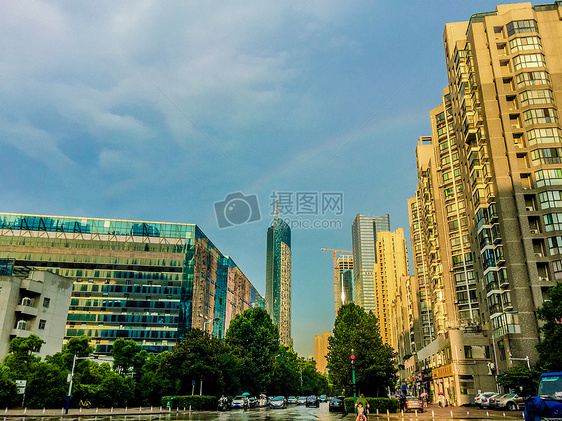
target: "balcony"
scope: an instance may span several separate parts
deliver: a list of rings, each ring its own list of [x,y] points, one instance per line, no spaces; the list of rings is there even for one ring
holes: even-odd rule
[[[15,312],[22,316],[26,316],[32,318],[37,316],[38,314],[38,309],[30,305],[24,304],[20,304],[16,307]]]
[[[41,282],[30,279],[23,279],[20,285],[20,290],[24,290],[28,293],[36,295],[40,295],[43,290],[43,283]]]

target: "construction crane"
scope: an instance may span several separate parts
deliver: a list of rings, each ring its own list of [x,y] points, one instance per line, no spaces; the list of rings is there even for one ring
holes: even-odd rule
[[[337,303],[338,297],[337,298],[338,282],[338,276],[337,257],[337,253],[352,253],[352,251],[343,250],[331,249],[326,249],[322,248],[321,251],[329,251],[333,252],[334,277],[334,285],[335,307],[336,316],[337,314],[338,307]]]

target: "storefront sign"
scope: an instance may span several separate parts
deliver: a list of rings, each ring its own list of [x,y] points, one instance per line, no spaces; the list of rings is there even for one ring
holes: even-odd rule
[[[449,364],[441,367],[436,368],[432,370],[432,377],[435,379],[453,376],[453,364]]]

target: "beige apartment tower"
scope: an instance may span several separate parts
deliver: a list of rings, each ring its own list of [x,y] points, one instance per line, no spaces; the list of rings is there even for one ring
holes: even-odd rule
[[[395,232],[385,231],[378,232],[376,244],[377,261],[374,265],[373,272],[375,303],[375,314],[379,322],[381,336],[384,343],[392,346],[395,350],[399,350],[398,341],[399,332],[408,330],[403,312],[406,297],[402,293],[402,285],[409,274],[407,252],[407,246],[402,228],[398,228]]]
[[[327,358],[329,343],[329,339],[333,334],[330,332],[324,331],[322,335],[316,335],[314,339],[314,358],[316,362],[316,369],[321,373],[326,373],[327,369]]]
[[[458,405],[470,402],[478,390],[493,390],[495,376],[515,366],[536,361],[539,335],[536,311],[548,297],[546,292],[562,275],[562,137],[558,104],[562,97],[562,6],[558,3],[533,6],[529,3],[500,5],[493,11],[472,15],[469,22],[447,24],[443,35],[449,84],[443,91],[442,103],[431,112],[432,136],[421,138],[416,151],[418,166],[418,185],[415,198],[409,200],[415,274],[419,287],[420,305],[428,295],[434,338],[428,345],[424,321],[423,347],[417,354],[422,387],[435,393],[444,392],[449,401]]]

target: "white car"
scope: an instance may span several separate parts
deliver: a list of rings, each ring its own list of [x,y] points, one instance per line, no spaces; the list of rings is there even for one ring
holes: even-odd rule
[[[479,393],[475,398],[474,404],[477,406],[480,406],[482,409],[482,403],[484,399],[487,404],[489,399],[489,398],[497,394],[497,392],[482,392],[484,393]]]
[[[232,400],[231,404],[231,408],[243,408],[244,404],[244,401],[245,397],[243,396],[237,396]]]

